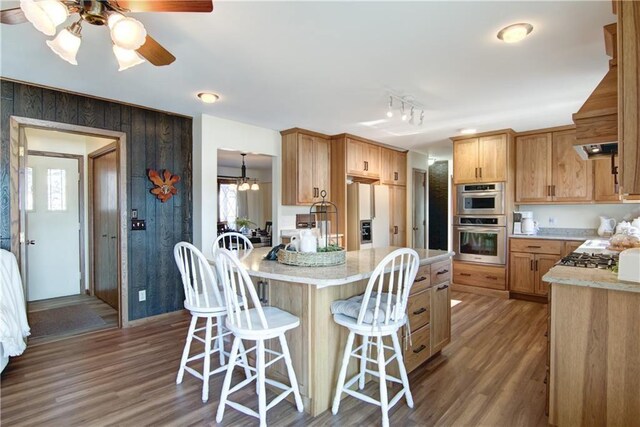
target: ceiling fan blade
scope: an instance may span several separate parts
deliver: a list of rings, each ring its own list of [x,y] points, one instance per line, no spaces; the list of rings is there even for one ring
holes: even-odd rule
[[[9,24],[13,25],[27,22],[27,19],[20,7],[16,8],[8,9],[0,11],[0,22],[4,24]]]
[[[133,12],[211,12],[213,9],[213,0],[111,0],[110,2],[121,8],[127,9]]]
[[[168,65],[175,61],[176,58],[168,51],[150,36],[147,34],[145,43],[136,51],[152,64],[156,66],[161,66]]]

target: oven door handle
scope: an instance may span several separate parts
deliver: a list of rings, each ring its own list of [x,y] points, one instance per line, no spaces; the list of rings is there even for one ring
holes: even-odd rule
[[[481,227],[461,225],[458,225],[454,227],[457,231],[472,232],[492,232],[496,234],[500,234],[506,230],[506,227],[501,226],[491,227]]]
[[[491,191],[493,192],[468,192],[460,193],[463,197],[467,198],[468,197],[478,197],[476,196],[485,197],[491,197],[502,196],[502,192],[495,192]]]

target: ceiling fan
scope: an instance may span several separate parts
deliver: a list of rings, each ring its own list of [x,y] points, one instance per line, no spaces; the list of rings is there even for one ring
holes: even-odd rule
[[[13,25],[31,22],[36,29],[47,35],[52,36],[56,34],[56,28],[67,20],[70,15],[78,14],[78,20],[60,31],[54,39],[45,42],[60,57],[73,65],[77,65],[76,56],[81,43],[81,30],[84,23],[108,27],[113,43],[113,51],[118,61],[120,71],[147,61],[156,66],[170,65],[176,58],[149,35],[140,21],[125,15],[130,12],[210,12],[214,9],[212,0],[20,0],[20,7],[0,10],[0,23]]]

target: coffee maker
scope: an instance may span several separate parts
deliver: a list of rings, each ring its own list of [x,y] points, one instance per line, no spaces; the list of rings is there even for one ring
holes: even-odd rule
[[[537,223],[533,219],[533,212],[529,211],[513,211],[513,235],[535,235],[537,231]]]
[[[523,213],[514,211],[513,214],[513,233],[514,235],[518,235],[523,234],[522,231],[522,214]]]

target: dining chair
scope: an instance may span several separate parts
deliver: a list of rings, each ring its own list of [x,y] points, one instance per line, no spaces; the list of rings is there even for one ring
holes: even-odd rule
[[[232,250],[239,249],[252,249],[254,248],[253,244],[248,237],[240,233],[236,232],[228,232],[220,235],[216,238],[212,246],[212,254],[215,258],[216,251],[220,248],[223,248]]]
[[[176,380],[177,385],[182,382],[185,371],[189,373],[203,381],[202,398],[203,402],[208,401],[209,387],[209,377],[226,369],[226,356],[230,355],[224,351],[224,337],[232,334],[224,326],[224,318],[228,312],[218,285],[210,265],[202,253],[194,246],[187,242],[179,242],[174,247],[174,257],[180,273],[185,295],[184,308],[190,311],[192,317],[182,355],[180,366]],[[194,339],[204,344],[204,351],[190,357],[191,344]],[[199,372],[187,364],[203,358],[203,371]],[[211,355],[218,353],[220,366],[211,371]],[[197,327],[198,319],[205,319],[205,326]],[[204,337],[200,336],[204,330]],[[248,369],[245,373],[249,375]]]
[[[382,426],[389,426],[388,411],[404,396],[409,407],[413,408],[413,400],[410,390],[408,378],[398,337],[398,332],[408,321],[406,313],[408,299],[411,287],[415,279],[419,265],[419,256],[415,250],[408,248],[401,248],[390,253],[379,263],[369,280],[364,294],[345,301],[336,301],[331,305],[335,323],[350,329],[345,347],[332,407],[332,414],[337,415],[343,392],[366,402],[380,406],[382,413]],[[366,374],[379,378],[379,401],[359,391],[350,388],[357,382],[360,390],[364,388]],[[359,362],[359,371],[345,383],[350,357],[355,357]],[[386,381],[394,382],[402,385],[401,390],[389,401]],[[386,366],[395,359],[398,364],[400,379],[386,374]],[[352,351],[355,335],[362,337],[362,344]],[[391,337],[392,346],[384,344],[383,337]],[[367,363],[377,364],[377,370],[367,369]],[[376,349],[376,359],[371,358],[371,349]],[[387,360],[385,350],[391,351],[391,355]]]
[[[278,308],[269,306],[263,307],[247,271],[233,253],[221,247],[216,252],[215,263],[219,278],[223,285],[228,315],[226,319],[226,326],[234,335],[233,342],[216,417],[216,422],[221,423],[227,405],[245,414],[258,418],[261,426],[266,426],[266,412],[293,393],[297,409],[300,413],[304,410],[287,342],[285,332],[300,326],[299,318]],[[237,402],[229,400],[230,395],[250,384],[255,379],[258,397],[258,412]],[[278,381],[266,377],[266,368],[284,358],[290,385],[286,385]],[[239,364],[253,372],[246,379],[231,387],[233,368]],[[267,405],[266,399],[266,384],[284,390]],[[282,352],[267,348],[266,340],[278,338]],[[255,367],[247,366],[246,361],[246,354],[255,350],[256,358]],[[256,345],[246,350],[241,348],[242,340],[255,341]],[[269,361],[265,363],[265,354],[269,355]]]

